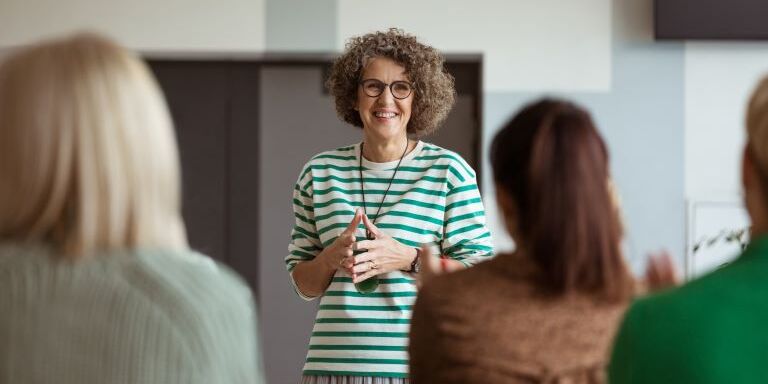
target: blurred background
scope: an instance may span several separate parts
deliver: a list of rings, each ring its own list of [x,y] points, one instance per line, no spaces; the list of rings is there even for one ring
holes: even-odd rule
[[[473,0],[372,1],[368,0],[0,0],[0,55],[40,38],[85,29],[105,33],[144,56],[157,76],[169,102],[177,128],[183,164],[185,219],[193,247],[233,266],[256,291],[267,375],[271,383],[293,382],[300,375],[316,305],[302,301],[292,290],[283,262],[292,224],[291,193],[300,168],[314,153],[360,141],[360,131],[340,123],[323,85],[327,68],[348,37],[390,27],[402,28],[443,51],[457,83],[458,104],[438,134],[424,139],[459,152],[476,168],[497,249],[512,248],[497,215],[486,150],[498,127],[526,102],[545,94],[573,99],[591,110],[610,147],[614,179],[621,194],[627,230],[625,249],[634,270],[642,270],[647,252],[668,248],[689,278],[726,262],[739,249],[726,235],[744,228],[746,221],[740,200],[739,161],[744,138],[743,118],[746,101],[754,83],[768,70],[768,29],[764,25],[768,5],[748,0],[633,0]]]

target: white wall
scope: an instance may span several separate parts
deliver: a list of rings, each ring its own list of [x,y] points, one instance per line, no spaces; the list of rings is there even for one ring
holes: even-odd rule
[[[338,0],[337,49],[343,48],[345,40],[352,36],[396,26],[416,35],[426,42],[446,52],[455,53],[480,52],[484,54],[484,90],[489,91],[578,91],[603,92],[611,89],[611,0],[584,0],[574,1],[552,0],[417,0],[392,0],[385,3],[374,0]]]
[[[687,199],[706,200],[734,199],[740,196],[740,158],[745,138],[744,118],[748,99],[758,80],[768,72],[768,43],[729,43],[687,43],[685,49],[685,189]]]
[[[743,205],[741,196],[740,163],[746,136],[744,123],[747,104],[752,91],[759,79],[768,73],[768,43],[722,42],[689,42],[685,48],[685,193],[688,204],[686,262],[686,271],[690,279],[733,259],[739,253],[739,247],[721,240],[712,246],[702,240],[717,238],[723,233],[744,228],[748,225],[748,217]],[[694,253],[694,244],[704,244]]]
[[[21,45],[42,37],[86,29],[99,31],[112,37],[128,47],[144,51],[244,52],[263,51],[265,44],[265,0],[166,0],[162,1],[144,0],[118,1],[101,0],[1,0],[0,5],[0,47]]]

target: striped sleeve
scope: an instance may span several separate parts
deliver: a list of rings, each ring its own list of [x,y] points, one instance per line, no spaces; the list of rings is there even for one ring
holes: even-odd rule
[[[475,174],[464,161],[458,159],[453,162],[449,176],[448,190],[446,198],[443,239],[441,245],[443,254],[468,266],[473,265],[485,260],[493,255],[493,251],[491,235],[486,225],[486,218],[484,208],[477,184]]]
[[[310,164],[307,164],[302,171],[298,179],[294,188],[292,201],[294,218],[294,225],[291,232],[291,240],[288,247],[289,254],[285,258],[286,267],[289,272],[293,286],[299,296],[307,300],[313,299],[301,293],[293,279],[292,272],[296,265],[304,261],[312,260],[315,256],[321,252],[323,248],[321,244],[315,222],[312,194],[312,177]]]

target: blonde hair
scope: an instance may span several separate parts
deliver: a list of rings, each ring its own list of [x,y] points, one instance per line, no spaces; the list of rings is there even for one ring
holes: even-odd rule
[[[762,79],[753,92],[749,102],[746,119],[747,137],[748,143],[757,166],[761,170],[768,170],[768,75]]]
[[[77,257],[104,250],[146,247],[187,248],[186,236],[180,213],[180,185],[179,162],[172,123],[163,97],[154,79],[141,59],[107,39],[93,34],[79,34],[62,39],[44,41],[16,52],[0,64],[0,241],[52,243],[65,256]]]

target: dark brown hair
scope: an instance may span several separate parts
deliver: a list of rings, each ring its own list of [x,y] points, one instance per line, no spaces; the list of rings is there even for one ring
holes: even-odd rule
[[[404,67],[409,79],[414,85],[414,97],[411,117],[406,130],[412,136],[420,137],[435,131],[444,120],[454,105],[455,97],[454,78],[444,69],[444,59],[441,53],[433,47],[421,43],[415,37],[399,29],[392,28],[386,31],[380,31],[354,37],[348,40],[344,53],[335,60],[326,84],[334,99],[337,113],[342,120],[357,127],[364,127],[359,113],[355,108],[357,100],[357,92],[362,73],[371,58],[382,57],[389,58]]]
[[[575,291],[591,293],[610,300],[621,300],[629,297],[632,286],[632,279],[623,260],[620,249],[621,230],[620,217],[608,189],[609,176],[608,151],[588,112],[570,102],[552,99],[542,99],[526,106],[505,125],[494,139],[491,150],[491,160],[495,182],[511,196],[517,210],[517,230],[522,250],[540,268],[541,286],[550,293],[565,294]]]

